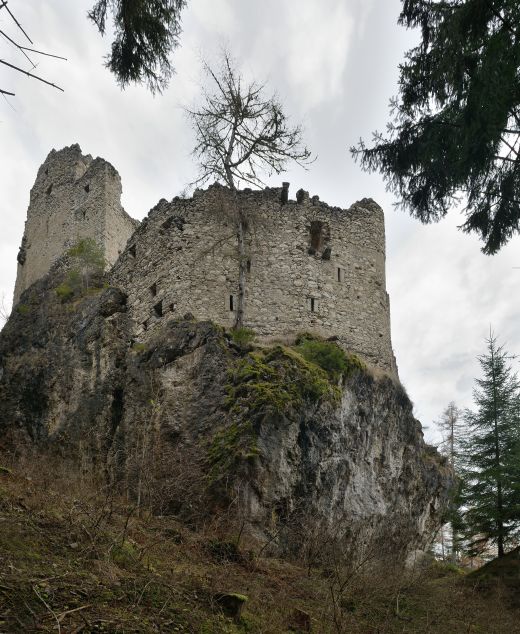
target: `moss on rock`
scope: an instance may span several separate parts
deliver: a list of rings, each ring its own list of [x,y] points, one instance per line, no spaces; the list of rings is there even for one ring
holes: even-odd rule
[[[256,457],[259,454],[256,442],[256,436],[250,421],[234,421],[231,425],[217,432],[210,443],[208,454],[211,470],[209,476],[211,482],[213,483],[218,481],[229,473],[233,471],[240,462]]]
[[[269,413],[285,415],[302,406],[305,400],[316,403],[323,399],[336,400],[340,397],[338,386],[332,385],[326,372],[316,364],[306,360],[298,351],[284,346],[254,351],[238,361],[229,373],[230,379],[227,403],[233,413],[246,410],[253,416]]]
[[[209,445],[208,456],[211,467],[210,478],[212,482],[218,481],[237,469],[239,463],[256,457],[259,453],[255,425],[262,420],[296,416],[306,405],[316,405],[322,402],[338,403],[341,395],[339,380],[342,374],[362,366],[359,361],[353,362],[337,345],[327,342],[320,342],[334,349],[335,358],[340,358],[341,362],[326,370],[317,355],[305,357],[308,347],[300,350],[301,344],[293,348],[282,346],[254,350],[234,362],[228,373],[228,378],[226,406],[230,415],[230,423],[215,434]]]

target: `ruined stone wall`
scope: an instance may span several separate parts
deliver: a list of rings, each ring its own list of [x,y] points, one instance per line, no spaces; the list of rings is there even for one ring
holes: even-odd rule
[[[384,217],[381,208],[371,200],[360,201],[347,210],[329,206],[299,191],[296,200],[281,204],[281,189],[268,189],[261,191],[243,190],[238,195],[238,202],[249,218],[245,325],[263,336],[311,331],[327,336],[338,336],[340,344],[386,370],[395,371],[390,334],[389,300],[385,287],[385,252]],[[128,308],[134,321],[136,338],[146,341],[160,322],[190,312],[198,319],[210,319],[229,328],[233,324],[237,302],[238,263],[234,199],[227,188],[215,185],[204,191],[197,191],[192,199],[162,200],[151,212],[135,233],[111,273],[112,282],[128,292]]]
[[[103,247],[108,266],[115,262],[138,223],[127,215],[120,203],[121,185],[119,174],[111,165],[102,159],[82,155],[79,145],[73,145],[58,151],[52,150],[38,172],[31,194],[24,234],[18,257],[18,266],[14,297],[14,306],[18,303],[21,293],[34,282],[48,272],[53,263],[73,244],[83,238],[92,238]]]

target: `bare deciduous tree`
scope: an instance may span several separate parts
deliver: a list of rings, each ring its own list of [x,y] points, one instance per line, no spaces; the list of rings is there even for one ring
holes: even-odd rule
[[[2,328],[9,318],[10,312],[6,304],[5,294],[1,294],[3,295],[0,298],[0,329]]]
[[[461,412],[452,400],[443,412],[437,424],[443,435],[443,441],[439,447],[441,453],[447,457],[449,464],[459,479],[462,473],[461,457],[463,440],[465,436],[465,427],[461,419]],[[449,523],[451,536],[450,557],[452,563],[456,563],[461,547],[462,512],[460,506],[460,491],[461,481],[457,481],[453,491],[447,516]],[[441,527],[442,547],[444,552],[444,527]]]
[[[276,96],[265,97],[265,84],[245,81],[228,53],[224,52],[219,70],[215,70],[204,62],[204,69],[212,85],[212,90],[204,90],[201,107],[186,110],[196,132],[196,145],[193,152],[200,166],[200,174],[194,184],[204,184],[212,178],[224,183],[232,190],[235,210],[239,265],[237,306],[234,328],[243,327],[247,261],[246,238],[249,223],[248,213],[239,203],[237,191],[241,181],[257,188],[264,185],[261,175],[279,174],[284,171],[288,162],[293,161],[303,166],[311,160],[311,152],[303,145],[301,125],[291,126]]]
[[[65,60],[65,58],[38,50],[34,48],[34,43],[15,16],[8,5],[8,0],[0,0],[0,13],[4,13],[8,15],[10,21],[23,36],[23,38],[32,46],[22,45],[17,41],[2,29],[0,29],[0,33],[5,43],[15,48],[25,59],[30,65],[30,70],[27,70],[0,57],[0,64],[9,68],[30,78],[35,79],[59,90],[63,92],[63,89],[51,82],[32,72],[36,68],[36,64],[32,60],[31,56],[36,55],[40,55]],[[14,96],[13,92],[0,88],[0,94],[4,96]]]

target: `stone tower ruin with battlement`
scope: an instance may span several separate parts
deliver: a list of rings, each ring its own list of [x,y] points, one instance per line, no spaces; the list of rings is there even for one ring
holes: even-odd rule
[[[17,304],[23,291],[48,272],[54,262],[79,240],[91,237],[102,247],[108,268],[113,265],[139,223],[126,214],[121,205],[121,181],[118,173],[111,164],[100,158],[93,159],[90,155],[84,156],[78,144],[57,151],[52,150],[39,170],[31,192],[24,233],[18,256],[18,266],[13,303]]]
[[[240,205],[248,217],[245,325],[261,337],[282,337],[306,331],[337,339],[342,346],[384,370],[397,372],[391,344],[389,300],[385,285],[385,240],[383,211],[372,199],[364,199],[345,209],[330,206],[300,190],[293,201],[287,197],[287,187],[234,193],[217,183],[206,190],[197,190],[191,198],[175,198],[170,202],[162,199],[140,224],[127,217],[120,204],[121,184],[116,170],[105,161],[82,156],[78,145],[57,152],[53,151],[39,171],[33,190],[20,255],[15,301],[26,287],[49,270],[51,265],[77,237],[92,237],[105,248],[110,283],[127,293],[127,309],[132,320],[134,341],[146,342],[160,325],[191,312],[195,319],[210,319],[227,328],[233,325],[237,303],[238,271],[236,204]]]

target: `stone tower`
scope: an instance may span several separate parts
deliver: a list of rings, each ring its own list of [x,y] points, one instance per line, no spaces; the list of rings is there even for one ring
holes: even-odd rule
[[[31,192],[24,233],[18,256],[18,266],[13,305],[17,304],[23,291],[48,272],[54,262],[79,239],[92,238],[104,249],[105,258],[109,267],[115,262],[139,223],[128,216],[121,205],[121,182],[118,172],[107,162],[100,158],[93,159],[90,155],[83,155],[80,146],[76,144],[58,151],[52,150],[40,168]]]

